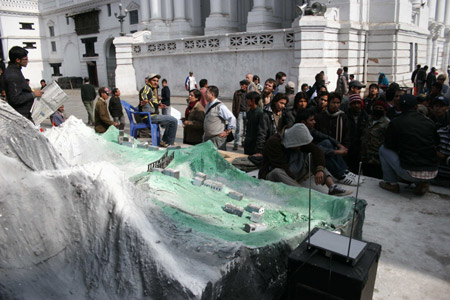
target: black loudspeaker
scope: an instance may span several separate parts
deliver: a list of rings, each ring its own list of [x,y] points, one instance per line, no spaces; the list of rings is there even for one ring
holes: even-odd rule
[[[307,238],[289,255],[288,262],[287,299],[292,300],[302,299],[313,300],[326,300],[324,299],[336,300],[340,299],[344,300],[367,300],[372,299],[374,288],[378,262],[381,252],[381,245],[367,242],[367,246],[365,247],[361,256],[354,266],[341,258],[326,255],[327,253],[316,248],[307,249]],[[312,236],[317,229],[314,229],[311,233]]]

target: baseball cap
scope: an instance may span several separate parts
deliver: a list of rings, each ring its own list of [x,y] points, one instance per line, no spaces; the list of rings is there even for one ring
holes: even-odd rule
[[[415,96],[411,94],[403,94],[400,99],[400,106],[405,109],[408,108],[413,108],[416,104],[417,106],[417,100]]]
[[[445,105],[446,106],[450,105],[449,104],[449,100],[443,96],[439,96],[434,99],[435,104],[437,102],[439,102]]]
[[[151,73],[148,77],[149,80],[156,77],[159,79],[161,78],[161,76],[155,73]]]
[[[360,82],[361,81],[355,80],[353,82],[352,80],[349,84],[349,87],[355,87],[363,88],[367,87]]]
[[[287,89],[288,88],[291,89],[295,89],[295,85],[294,82],[290,81],[286,84]]]

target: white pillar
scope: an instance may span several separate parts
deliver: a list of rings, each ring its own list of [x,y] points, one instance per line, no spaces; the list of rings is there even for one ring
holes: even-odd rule
[[[265,0],[254,0],[254,4],[252,10],[248,14],[247,27],[247,31],[256,31],[265,30],[276,29],[281,27],[281,21],[279,17],[274,16],[272,6],[268,8]]]
[[[206,18],[205,23],[205,35],[223,34],[237,31],[237,22],[233,22],[230,17],[230,11],[229,7],[225,10],[223,6],[225,4],[229,4],[229,2],[223,2],[223,4],[221,0],[210,0],[210,15]]]
[[[436,0],[430,0],[428,1],[429,13],[429,19],[433,19],[433,21],[436,17]]]
[[[173,2],[170,0],[168,1],[163,1],[164,8],[165,14],[166,15],[162,18],[166,21],[171,22],[174,18],[174,11]]]
[[[436,61],[437,55],[437,50],[436,48],[437,42],[434,38],[432,41],[431,57],[430,68],[428,69],[431,69],[431,67],[436,67],[436,65],[437,59]]]
[[[185,12],[185,0],[173,0],[174,2],[174,21],[186,21]]]
[[[160,20],[162,19],[161,6],[161,0],[150,0],[151,16],[151,21],[155,21]]]
[[[446,1],[445,14],[445,18],[444,23],[445,21],[445,26],[450,26],[450,1],[448,0]]]
[[[140,11],[141,15],[140,30],[148,29],[147,28],[148,24],[150,20],[150,9],[149,0],[141,0],[141,7]]]
[[[437,0],[436,15],[436,20],[437,22],[442,23],[444,22],[445,10],[445,0]]]
[[[116,64],[117,64],[115,72],[116,80],[116,87],[120,89],[121,93],[124,95],[133,95],[137,94],[138,90],[137,91],[136,73],[133,64],[132,55],[133,43],[133,36],[123,36],[121,37],[114,38],[113,44],[115,45],[116,51]]]

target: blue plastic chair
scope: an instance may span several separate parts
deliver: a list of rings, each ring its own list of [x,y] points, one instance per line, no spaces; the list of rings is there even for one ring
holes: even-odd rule
[[[123,100],[120,100],[122,105],[126,111],[130,124],[130,135],[137,139],[138,131],[139,129],[143,129],[148,128],[151,130],[152,145],[157,147],[160,143],[160,129],[158,125],[151,122],[151,116],[149,112],[139,112],[139,110]],[[140,122],[142,123],[136,123],[134,119],[134,115],[148,116],[148,123]]]

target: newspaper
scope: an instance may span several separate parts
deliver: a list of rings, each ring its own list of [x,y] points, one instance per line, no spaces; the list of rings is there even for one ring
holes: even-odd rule
[[[44,120],[54,113],[61,105],[69,99],[69,98],[63,91],[55,81],[54,81],[42,89],[43,93],[42,97],[35,97],[33,105],[31,109],[31,116],[35,124],[37,125],[41,124]]]
[[[172,107],[171,107],[170,111],[170,115],[176,118],[178,122],[178,125],[182,126],[181,116],[181,112]]]

